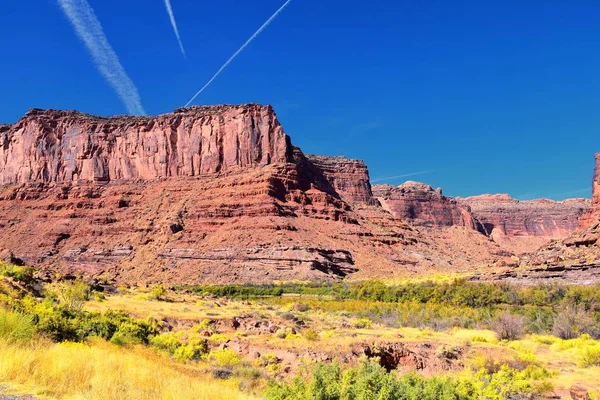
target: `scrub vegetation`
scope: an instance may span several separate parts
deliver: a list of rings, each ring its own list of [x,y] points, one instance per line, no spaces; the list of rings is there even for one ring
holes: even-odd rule
[[[375,281],[332,285],[288,284],[261,286],[231,286],[120,288],[108,295],[80,281],[38,282],[32,269],[2,264],[0,274],[0,387],[9,394],[31,394],[41,398],[132,399],[357,399],[508,399],[547,395],[567,396],[572,386],[583,382],[593,399],[600,384],[600,288],[551,285],[528,287],[471,282],[464,280],[391,284]]]

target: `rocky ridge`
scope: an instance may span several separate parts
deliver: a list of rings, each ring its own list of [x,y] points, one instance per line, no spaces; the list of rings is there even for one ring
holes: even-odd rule
[[[97,117],[73,111],[32,110],[13,125],[0,125],[0,250],[25,263],[42,266],[47,273],[80,274],[125,284],[182,283],[271,282],[275,280],[325,280],[405,277],[433,272],[451,273],[472,271],[513,255],[481,232],[481,228],[470,207],[426,185],[409,182],[397,188],[383,185],[370,186],[368,169],[362,161],[336,157],[306,155],[292,144],[270,106],[252,105],[193,107],[154,117]]]

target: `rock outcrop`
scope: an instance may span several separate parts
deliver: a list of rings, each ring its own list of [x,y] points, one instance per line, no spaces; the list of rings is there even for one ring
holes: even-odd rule
[[[397,187],[389,185],[374,185],[373,190],[374,196],[378,199],[382,206],[391,212],[395,217],[411,221],[416,225],[437,226],[461,226],[476,230],[476,224],[471,214],[468,206],[461,206],[455,199],[444,196],[441,189],[435,189],[424,183],[409,181]]]
[[[586,229],[593,225],[600,220],[600,153],[595,153],[595,165],[593,173],[592,184],[592,195],[591,206],[582,216],[579,221],[579,229]]]
[[[578,227],[582,216],[590,206],[590,201],[586,199],[570,199],[562,201],[555,201],[547,199],[542,199],[527,201],[521,201],[514,199],[507,194],[473,196],[465,199],[459,199],[460,204],[470,207],[474,216],[480,224],[480,229],[499,243],[519,253],[535,250],[550,240],[565,238],[575,231]]]
[[[359,202],[370,204],[376,204],[373,196],[367,167],[362,161],[349,159],[342,157],[338,157],[311,155],[306,155],[307,158],[327,180],[333,189],[340,195],[342,199],[350,203]]]
[[[0,132],[0,184],[18,184],[37,182],[52,182],[63,183],[83,181],[94,182],[105,182],[118,180],[151,179],[180,176],[192,176],[261,166],[289,161],[291,154],[290,143],[270,106],[247,105],[243,106],[197,107],[177,110],[173,113],[155,117],[127,117],[101,118],[72,111],[32,110],[13,126]]]

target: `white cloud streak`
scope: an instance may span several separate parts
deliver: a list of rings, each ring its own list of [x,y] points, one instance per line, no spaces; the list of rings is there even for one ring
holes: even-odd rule
[[[145,111],[141,103],[141,100],[136,87],[125,71],[112,47],[105,36],[103,29],[92,8],[86,0],[58,0],[60,6],[63,11],[73,26],[77,35],[84,43],[91,54],[93,60],[97,68],[101,74],[117,93],[125,105],[128,112],[134,115],[145,115]]]
[[[241,46],[213,76],[189,101],[185,105],[185,107],[189,106],[220,74],[251,42],[266,28],[267,28],[274,19],[290,4],[292,0],[288,0],[256,31],[242,46]]]
[[[165,5],[170,19],[171,24],[178,42],[181,51],[185,59],[186,57],[187,60],[187,55],[180,36],[175,17],[173,12],[172,7],[170,0],[164,0]]]
[[[435,172],[435,170],[428,170],[426,171],[421,171],[410,173],[399,175],[392,176],[371,180],[372,183],[380,182],[388,180],[396,179],[401,178],[413,176],[427,174]]]

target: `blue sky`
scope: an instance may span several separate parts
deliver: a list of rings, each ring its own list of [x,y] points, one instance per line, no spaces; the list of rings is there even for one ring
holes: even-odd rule
[[[397,185],[408,179],[423,181],[456,196],[505,192],[522,199],[538,197],[562,198],[588,196],[600,124],[600,3],[596,1],[415,1],[293,0],[271,25],[197,98],[194,104],[259,102],[272,104],[291,139],[307,153],[342,155],[367,161],[373,180],[425,171],[422,175],[382,180]],[[88,0],[122,65],[137,88],[147,114],[164,114],[184,104],[281,4],[283,0],[218,0],[170,0],[188,60],[182,56],[163,0]],[[73,109],[101,115],[126,114],[124,103],[96,69],[90,55],[56,0],[28,1],[4,1],[0,3],[1,92],[0,122],[14,122],[31,107]]]

